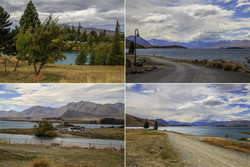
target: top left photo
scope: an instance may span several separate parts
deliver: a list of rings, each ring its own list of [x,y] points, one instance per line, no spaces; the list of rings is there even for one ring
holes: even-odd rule
[[[73,0],[75,1],[61,0],[54,1],[48,0],[0,0],[0,83],[124,83],[124,0]]]

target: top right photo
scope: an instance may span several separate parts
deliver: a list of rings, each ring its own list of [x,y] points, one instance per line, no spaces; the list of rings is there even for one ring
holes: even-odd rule
[[[250,5],[249,0],[179,0],[173,1],[169,0],[127,0],[126,7],[126,82],[129,83],[250,83],[250,78]]]

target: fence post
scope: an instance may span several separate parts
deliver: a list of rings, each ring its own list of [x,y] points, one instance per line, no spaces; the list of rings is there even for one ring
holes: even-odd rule
[[[89,142],[89,150],[91,148],[91,144]]]
[[[9,139],[9,145],[10,143],[10,137]]]
[[[62,140],[61,142],[61,149],[62,147]]]
[[[41,147],[42,145],[42,138],[41,140]]]

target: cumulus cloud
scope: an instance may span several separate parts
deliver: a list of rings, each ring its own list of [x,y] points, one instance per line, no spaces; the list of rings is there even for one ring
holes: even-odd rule
[[[133,85],[127,84],[126,103],[126,113],[143,118],[149,118],[153,119],[160,118],[164,119],[167,121],[172,120],[177,121],[188,122],[192,122],[202,120],[225,120],[230,116],[228,115],[242,114],[242,116],[250,118],[250,117],[246,115],[245,111],[249,110],[249,106],[245,104],[249,104],[250,100],[249,91],[250,93],[249,85],[243,84],[176,84],[178,85],[170,84],[147,84]],[[151,92],[146,94],[142,92]]]
[[[155,1],[127,0],[127,10],[126,14],[127,20],[127,24],[126,29],[127,35],[133,35],[134,29],[138,28],[142,37],[146,39],[163,39],[171,41],[179,41],[186,42],[194,40],[208,41],[215,41],[228,39],[228,36],[223,36],[223,32],[244,27],[249,27],[249,21],[238,20],[242,18],[236,18],[236,11],[229,7],[225,6],[220,6],[213,1],[196,0],[188,1],[179,0],[177,1],[171,1],[167,0]],[[225,0],[219,2],[223,2],[228,3],[232,1],[226,0]],[[246,35],[244,39],[249,39]],[[237,37],[232,37],[232,39],[237,39]],[[236,6],[241,4],[234,4],[236,8]],[[247,11],[247,8],[243,9]]]
[[[10,91],[15,92],[15,96],[10,98],[0,99],[0,106],[4,105],[9,107],[9,109],[14,107],[19,108],[25,108],[38,105],[44,106],[55,107],[59,107],[66,104],[70,102],[89,101],[102,104],[109,103],[113,103],[120,102],[124,103],[124,88],[123,84],[3,84],[4,88],[6,92]]]
[[[115,27],[116,19],[120,22],[122,30],[124,23],[124,0],[108,0],[104,1],[98,0],[90,0],[86,1],[78,0],[71,1],[63,0],[45,0],[41,1],[37,0],[32,0],[39,14],[39,18],[43,21],[48,15],[52,13],[54,17],[59,17],[59,23],[64,23],[72,25],[78,25],[79,22],[81,22],[82,26],[89,27],[99,27],[113,30]],[[12,0],[1,0],[0,5],[2,6],[10,13],[10,17],[14,24],[18,25],[20,18],[24,11],[28,2],[27,0],[18,0],[20,1]]]

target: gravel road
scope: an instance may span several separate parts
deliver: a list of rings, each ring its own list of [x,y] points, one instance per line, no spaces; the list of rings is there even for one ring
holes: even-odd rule
[[[193,137],[168,132],[167,131],[169,144],[171,144],[174,149],[180,156],[180,157],[183,161],[186,167],[249,167],[250,165],[250,155],[248,154],[243,153],[211,145],[207,143],[205,143],[193,138]]]
[[[163,64],[159,66],[158,67],[157,65],[158,69],[153,71],[141,74],[130,74],[126,76],[126,79],[128,83],[249,83],[250,81],[250,75],[237,72],[228,71],[224,71],[220,69],[217,69],[205,67],[201,65],[192,64],[186,63],[179,63],[175,62],[165,59],[156,57],[148,56],[146,57],[149,57],[153,62]]]

